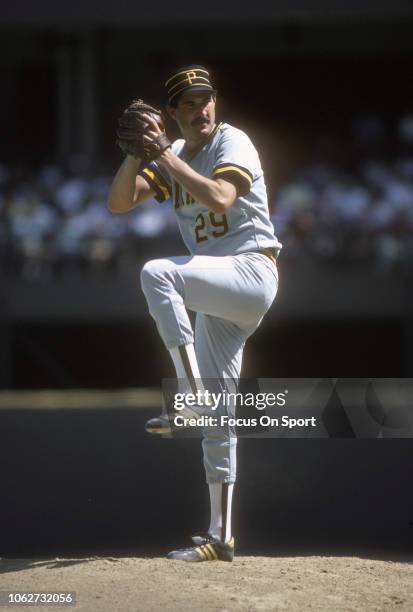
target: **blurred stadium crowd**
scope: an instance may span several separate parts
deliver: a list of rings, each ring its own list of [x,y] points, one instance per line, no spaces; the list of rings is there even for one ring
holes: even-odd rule
[[[118,271],[124,261],[133,261],[152,242],[169,237],[180,243],[171,202],[160,204],[151,200],[128,215],[112,215],[106,207],[107,195],[112,176],[108,168],[98,167],[81,156],[75,156],[65,165],[46,165],[36,171],[0,165],[0,247],[2,272],[35,280],[47,280],[62,271],[72,268],[86,272],[100,270],[104,272]],[[349,172],[336,163],[320,161],[303,168],[288,181],[271,190],[271,213],[277,234],[284,245],[283,257],[288,259],[306,256],[334,262],[372,260],[378,271],[406,271],[413,259],[413,154],[388,157],[363,157]]]
[[[155,201],[150,201],[129,215],[114,215],[107,209],[107,196],[112,177],[109,171],[98,167],[82,156],[73,156],[66,165],[46,165],[36,172],[21,168],[12,168],[0,164],[0,245],[3,273],[17,275],[33,279],[45,279],[64,270],[74,269],[82,271],[99,270],[110,271],[118,268],[124,258],[133,258],[136,251],[141,249],[139,242],[141,238],[156,238],[166,233],[175,232],[172,206],[162,207]]]
[[[304,254],[332,261],[352,261],[364,259],[374,259],[378,269],[384,271],[396,269],[402,270],[411,263],[413,256],[413,157],[400,159],[391,163],[374,160],[366,160],[360,163],[357,172],[351,174],[327,163],[320,163],[306,168],[294,179],[277,190],[273,211],[273,220],[285,249],[286,256],[293,257]]]

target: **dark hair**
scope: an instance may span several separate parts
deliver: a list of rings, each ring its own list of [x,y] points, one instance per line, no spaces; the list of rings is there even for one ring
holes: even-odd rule
[[[180,94],[174,98],[171,102],[167,102],[167,105],[171,107],[172,108],[176,108],[179,100],[182,95],[183,94]]]

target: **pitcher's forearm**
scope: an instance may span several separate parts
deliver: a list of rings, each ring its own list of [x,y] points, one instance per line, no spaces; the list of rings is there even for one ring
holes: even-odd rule
[[[114,178],[109,192],[108,201],[108,207],[112,212],[117,213],[126,212],[135,207],[137,203],[136,182],[136,178],[140,165],[140,161],[128,155],[127,155]]]

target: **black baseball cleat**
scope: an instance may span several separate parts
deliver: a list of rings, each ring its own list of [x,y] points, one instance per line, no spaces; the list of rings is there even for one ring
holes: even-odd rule
[[[210,413],[210,408],[198,407],[195,410],[188,407],[185,407],[181,410],[172,410],[165,414],[150,419],[146,422],[145,427],[146,432],[153,434],[170,434],[173,432],[178,432],[190,428],[195,429],[195,428],[204,426],[202,419]],[[195,422],[199,423],[196,426]]]
[[[146,432],[153,434],[170,434],[172,431],[170,420],[170,417],[167,415],[161,415],[158,417],[152,418],[147,421],[145,427]]]
[[[202,532],[198,532],[191,536],[191,539],[194,544],[198,546],[203,545],[207,543],[212,539],[217,539],[209,533],[201,531]]]
[[[173,560],[177,560],[189,562],[216,561],[221,561],[232,562],[234,557],[234,538],[231,538],[230,542],[227,543],[213,537],[208,534],[198,534],[192,537],[195,544],[199,541],[203,543],[188,548],[175,550],[168,553],[167,558]]]

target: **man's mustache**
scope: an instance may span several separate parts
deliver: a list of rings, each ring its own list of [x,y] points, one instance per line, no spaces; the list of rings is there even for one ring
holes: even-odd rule
[[[209,119],[202,117],[196,119],[190,124],[193,126],[195,126],[199,124],[205,124],[209,123]]]

